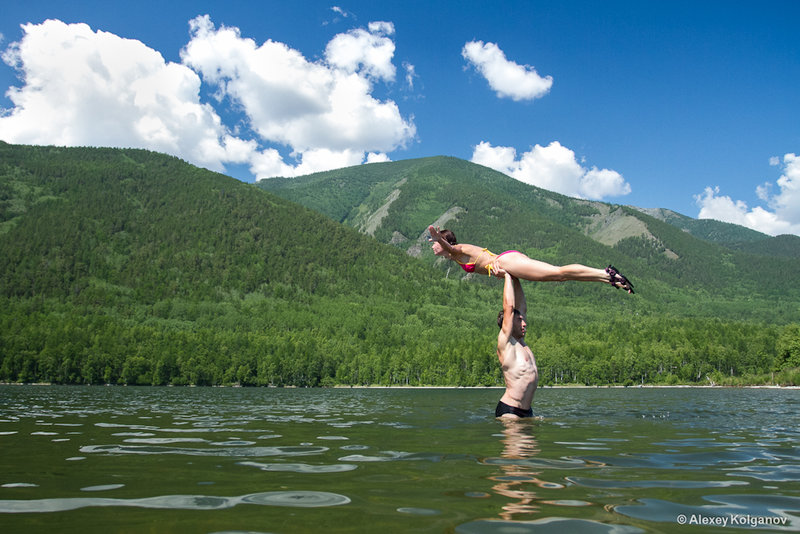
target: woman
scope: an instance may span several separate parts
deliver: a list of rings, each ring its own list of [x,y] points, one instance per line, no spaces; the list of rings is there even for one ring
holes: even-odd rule
[[[458,244],[453,232],[447,229],[443,230],[429,226],[430,238],[433,242],[432,249],[436,255],[455,261],[467,272],[503,277],[506,272],[517,278],[533,281],[584,281],[608,283],[617,288],[622,288],[630,294],[634,293],[633,284],[611,265],[604,270],[593,268],[578,264],[573,264],[559,267],[533,259],[516,250],[510,250],[497,255],[484,248],[469,244]]]

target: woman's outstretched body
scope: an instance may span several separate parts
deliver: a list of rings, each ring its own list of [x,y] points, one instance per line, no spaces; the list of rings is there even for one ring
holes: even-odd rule
[[[583,281],[607,283],[633,293],[633,284],[613,267],[610,266],[604,270],[577,264],[557,266],[533,259],[516,250],[509,250],[497,255],[484,248],[469,244],[459,244],[451,230],[442,230],[429,226],[433,250],[436,255],[455,261],[467,272],[503,277],[506,272],[517,278],[532,281]]]

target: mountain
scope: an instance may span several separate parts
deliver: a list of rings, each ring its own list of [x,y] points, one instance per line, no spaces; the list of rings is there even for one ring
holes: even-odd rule
[[[774,253],[768,244],[758,250],[757,245],[771,242],[770,237],[738,226],[712,221],[695,221],[667,210],[649,211],[613,204],[575,199],[522,183],[494,170],[455,158],[437,157],[397,162],[371,164],[288,179],[260,180],[257,186],[304,205],[429,262],[435,261],[424,241],[428,223],[452,228],[461,241],[479,244],[497,252],[514,248],[542,260],[558,264],[578,262],[598,266],[614,264],[637,283],[643,298],[661,302],[676,299],[676,290],[693,299],[742,298],[754,303],[753,312],[764,306],[771,308],[778,302],[788,305],[800,297],[800,263],[790,254]]]
[[[375,290],[363,287],[372,284],[386,297],[381,281],[402,287],[410,277],[416,284],[429,280],[408,267],[406,257],[324,217],[229,177],[193,167],[177,159],[141,150],[63,149],[48,147],[17,147],[5,144],[0,146],[3,179],[0,183],[0,217],[2,292],[9,297],[78,297],[95,292],[98,299],[127,295],[147,304],[175,296],[212,297],[222,292],[248,293],[289,286],[318,294],[335,295],[347,289],[369,299]],[[356,284],[349,284],[352,277],[365,277]],[[341,273],[341,265],[349,265],[352,269]],[[379,276],[373,270],[386,271]]]
[[[495,309],[473,301],[474,312],[466,313],[462,324],[450,325],[460,341],[443,344],[427,325],[450,300],[443,277],[402,253],[314,212],[229,177],[197,168],[175,158],[140,150],[14,146],[1,143],[0,156],[0,380],[71,383],[216,384],[220,383],[317,385],[324,383],[434,382],[424,361],[432,350],[445,359],[460,352],[473,382],[497,382],[498,376],[491,351],[467,351],[487,339],[484,331],[474,328],[475,315]]]
[[[773,237],[739,225],[708,219],[694,219],[666,209],[659,208],[655,209],[635,208],[642,212],[668,223],[681,229],[700,239],[725,246],[730,249],[762,255],[769,256],[800,258],[800,237],[793,235],[782,235]]]
[[[646,214],[675,226],[700,239],[714,243],[725,244],[748,242],[754,242],[768,240],[770,236],[742,226],[709,219],[695,219],[667,209],[659,208],[654,209],[634,208]]]
[[[591,384],[759,381],[797,382],[790,373],[797,309],[797,260],[740,252],[702,241],[671,225],[628,207],[572,199],[520,184],[496,172],[451,157],[368,165],[256,186],[195,167],[173,157],[141,150],[13,146],[0,142],[0,381],[177,385],[501,385],[502,379],[494,349],[501,289],[499,280],[466,275],[435,259],[423,239],[428,223],[452,226],[464,241],[479,242],[495,250],[515,247],[553,263],[615,264],[636,282],[638,294],[631,296],[601,284],[524,284],[530,312],[527,341],[537,355],[542,385],[566,382]]]

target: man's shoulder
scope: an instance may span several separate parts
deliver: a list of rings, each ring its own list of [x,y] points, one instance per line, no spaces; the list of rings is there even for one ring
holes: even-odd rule
[[[515,345],[521,342],[516,338],[509,334],[509,336],[501,331],[498,337],[498,347],[505,347],[511,345]]]

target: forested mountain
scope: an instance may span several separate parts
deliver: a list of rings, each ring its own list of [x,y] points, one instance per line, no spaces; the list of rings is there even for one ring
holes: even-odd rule
[[[679,228],[703,240],[723,245],[731,249],[769,256],[788,257],[800,258],[800,237],[793,235],[781,235],[774,237],[734,224],[707,219],[694,219],[666,209],[649,209],[635,208],[645,213]]]
[[[650,383],[794,380],[798,279],[797,260],[746,254],[701,241],[675,227],[630,208],[575,200],[531,188],[487,169],[447,157],[369,165],[301,178],[262,183],[313,208],[306,208],[252,185],[195,167],[172,157],[140,150],[12,146],[0,142],[0,380],[68,383],[297,385],[372,384],[399,385],[499,385],[502,381],[494,352],[502,283],[483,277],[467,277],[436,262],[422,239],[428,223],[448,224],[464,239],[495,249],[517,248],[554,263],[615,264],[635,282],[639,293],[633,297],[602,284],[525,284],[529,305],[529,342],[537,354],[543,383]],[[640,233],[634,220],[648,228]]]
[[[373,164],[327,172],[294,179],[271,179],[258,182],[258,186],[306,206],[422,258],[434,259],[423,240],[427,223],[435,222],[454,231],[461,241],[478,244],[496,252],[517,248],[535,258],[559,264],[576,262],[599,266],[612,263],[640,282],[641,296],[659,306],[687,294],[694,300],[724,298],[761,302],[749,310],[751,314],[764,305],[771,321],[776,319],[772,311],[778,301],[790,305],[785,321],[797,312],[795,304],[800,298],[800,262],[783,254],[770,254],[769,247],[763,247],[756,256],[720,244],[762,243],[770,237],[739,226],[713,221],[695,221],[661,209],[657,218],[630,207],[570,198],[522,183],[485,167],[454,158],[436,157],[407,161]],[[793,243],[796,236],[782,236]]]

